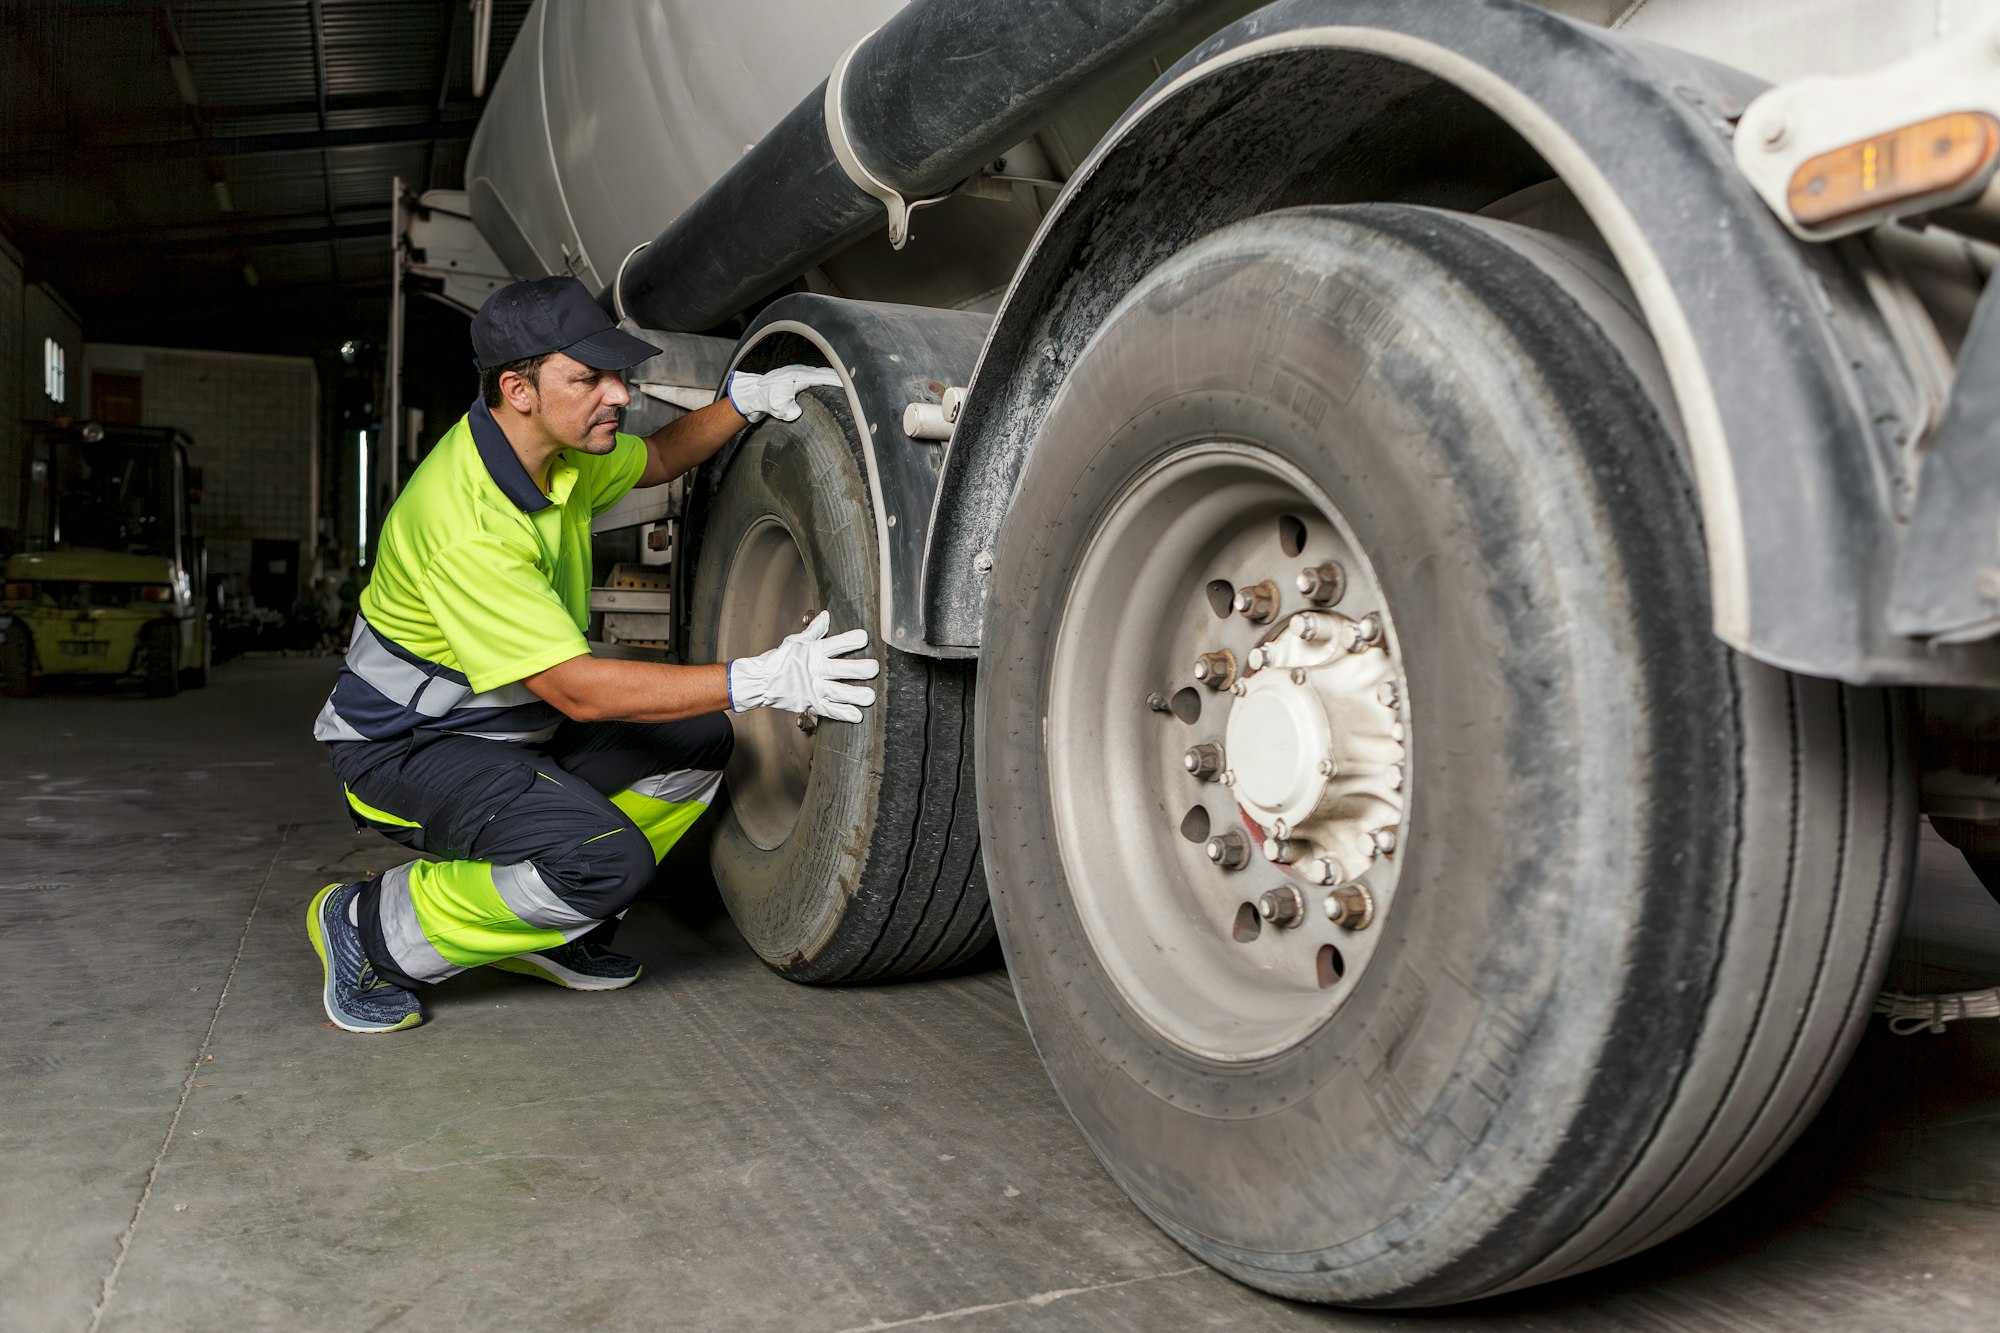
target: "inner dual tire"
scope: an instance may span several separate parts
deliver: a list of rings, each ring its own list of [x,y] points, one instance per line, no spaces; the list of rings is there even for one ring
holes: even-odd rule
[[[1365,206],[1276,212],[1220,230],[1155,269],[1093,333],[1035,438],[999,542],[981,666],[978,743],[983,835],[1001,937],[1041,1059],[1106,1169],[1173,1239],[1232,1276],[1282,1296],[1363,1306],[1445,1305],[1551,1279],[1617,1259],[1691,1225],[1742,1189],[1795,1137],[1841,1071],[1877,988],[1912,857],[1915,810],[1898,695],[1789,676],[1740,658],[1712,636],[1698,504],[1653,353],[1614,269],[1593,254],[1504,224],[1412,207]],[[1240,651],[1255,633],[1212,589],[1262,567],[1289,599],[1292,574],[1332,551],[1349,567],[1343,610],[1379,612],[1395,667],[1405,756],[1396,836],[1363,878],[1380,910],[1364,930],[1328,926],[1319,885],[1258,855],[1227,871],[1188,832],[1235,825],[1229,791],[1176,769],[1184,747],[1223,740],[1232,696],[1196,687],[1186,634]],[[1244,920],[1254,889],[1298,884],[1312,910],[1295,928]],[[1316,975],[1290,940],[1317,931],[1344,964]]]
[[[880,639],[879,539],[859,442],[840,392],[816,389],[801,397],[802,415],[793,423],[771,419],[750,431],[728,460],[700,514],[702,528],[690,595],[690,661],[724,661],[767,651],[825,607],[834,633],[864,627],[872,638],[864,655],[883,661],[876,702],[856,725],[826,720],[805,731],[792,713],[763,708],[732,717],[737,741],[710,858],[723,901],[751,947],[774,969],[795,981],[829,983],[889,980],[949,967],[973,957],[994,938],[979,851],[971,736],[974,695],[971,663],[920,658],[886,647]]]

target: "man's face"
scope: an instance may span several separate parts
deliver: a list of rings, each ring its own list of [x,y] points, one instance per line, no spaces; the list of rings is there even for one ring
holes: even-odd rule
[[[527,411],[550,440],[566,448],[597,455],[607,454],[614,449],[619,411],[631,398],[617,372],[595,370],[560,352],[551,354],[540,367],[536,383],[529,385],[523,380],[531,405]]]

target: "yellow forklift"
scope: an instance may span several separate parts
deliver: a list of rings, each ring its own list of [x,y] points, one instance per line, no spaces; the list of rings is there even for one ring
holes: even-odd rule
[[[193,507],[199,495],[200,471],[189,464],[190,438],[179,429],[82,423],[34,424],[25,458],[18,551],[6,560],[0,596],[0,694],[27,696],[43,676],[89,676],[129,680],[157,698],[205,684],[211,657],[203,542],[194,534]]]

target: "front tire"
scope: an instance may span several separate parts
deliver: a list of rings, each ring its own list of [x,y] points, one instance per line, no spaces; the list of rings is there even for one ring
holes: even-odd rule
[[[164,698],[177,696],[182,686],[178,629],[170,622],[150,625],[139,636],[137,674],[142,688],[149,697]]]
[[[1001,936],[1041,1058],[1088,1141],[1120,1184],[1180,1244],[1235,1277],[1280,1295],[1366,1307],[1464,1302],[1609,1262],[1688,1227],[1744,1187],[1793,1138],[1832,1084],[1867,1014],[1913,854],[1911,777],[1897,696],[1788,676],[1738,657],[1712,637],[1697,500],[1615,272],[1575,249],[1500,224],[1404,206],[1271,213],[1216,232],[1146,276],[1094,334],[1040,428],[1002,532],[984,641],[978,734],[983,833]],[[1278,604],[1257,622],[1229,598],[1262,577]],[[1225,870],[1208,837],[1247,831],[1248,866]],[[1212,671],[1241,674],[1243,694],[1196,685],[1198,653]],[[1272,719],[1322,719],[1320,750]],[[1201,743],[1232,786],[1195,780]],[[1345,575],[1337,596],[1308,576],[1324,560]],[[1330,887],[1368,905],[1331,922]]]
[[[33,692],[35,681],[35,658],[32,635],[24,623],[16,621],[6,628],[4,638],[0,638],[0,697],[21,698],[29,697]]]

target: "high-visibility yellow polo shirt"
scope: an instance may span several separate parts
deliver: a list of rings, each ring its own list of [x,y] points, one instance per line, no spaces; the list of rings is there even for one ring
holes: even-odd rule
[[[620,433],[608,455],[564,451],[552,467],[546,492],[530,477],[483,402],[476,402],[418,468],[384,520],[371,582],[362,594],[355,632],[339,677],[314,731],[321,740],[387,740],[424,728],[529,742],[548,738],[560,717],[518,681],[585,652],[591,578],[590,521],[633,489],[649,457],[642,438]]]

